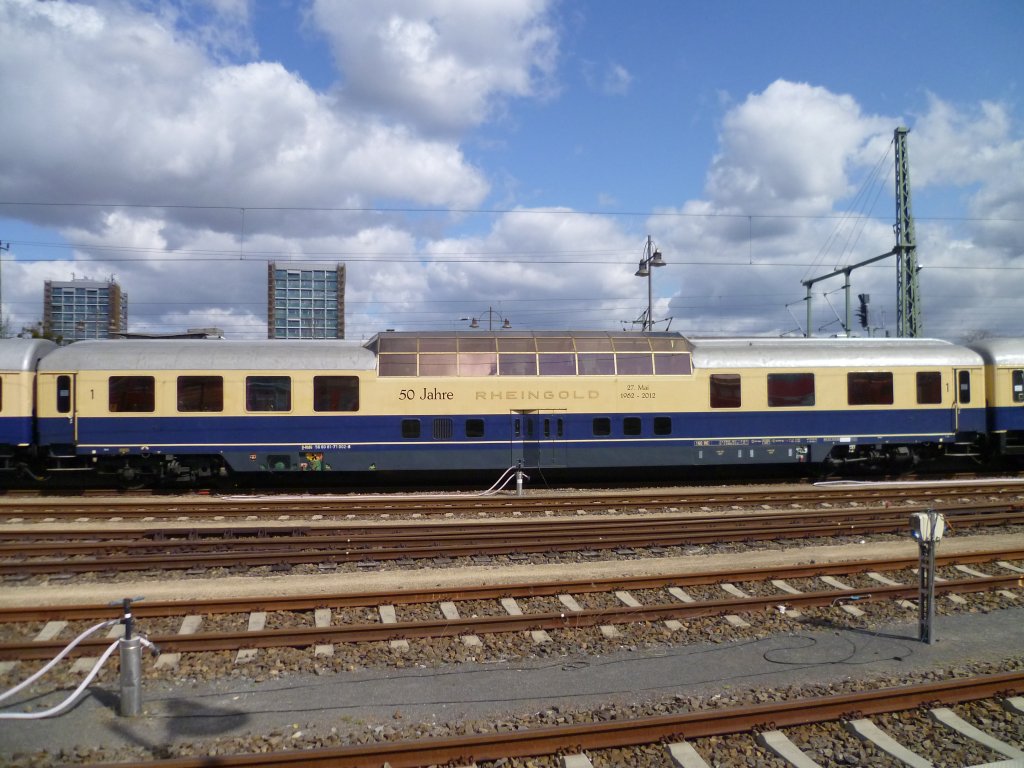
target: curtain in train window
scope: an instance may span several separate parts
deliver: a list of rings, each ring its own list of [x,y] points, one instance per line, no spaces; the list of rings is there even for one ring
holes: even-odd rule
[[[815,401],[814,373],[780,373],[778,374],[768,374],[767,380],[768,390],[768,407],[790,407],[813,406]]]
[[[710,407],[715,408],[741,408],[741,378],[739,374],[711,374],[710,379]]]
[[[354,376],[315,376],[313,381],[314,411],[319,412],[350,412],[359,410],[359,378]]]
[[[891,372],[851,372],[847,374],[848,384],[848,405],[891,405],[893,401],[893,376]]]

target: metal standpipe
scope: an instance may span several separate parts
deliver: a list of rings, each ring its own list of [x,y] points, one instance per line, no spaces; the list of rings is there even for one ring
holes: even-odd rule
[[[523,494],[524,473],[522,467],[522,460],[517,461],[516,478],[516,496],[522,496]]]
[[[919,640],[927,644],[934,644],[933,628],[935,609],[934,605],[935,589],[935,561],[937,546],[943,535],[945,524],[944,516],[933,509],[926,512],[912,514],[910,520],[912,535],[919,543]]]
[[[134,618],[132,612],[132,603],[144,599],[141,597],[123,599],[110,605],[122,605],[123,615],[121,622],[124,626],[124,636],[119,640],[120,663],[120,716],[125,717],[137,717],[141,712],[142,704],[141,673],[142,637],[133,634]]]

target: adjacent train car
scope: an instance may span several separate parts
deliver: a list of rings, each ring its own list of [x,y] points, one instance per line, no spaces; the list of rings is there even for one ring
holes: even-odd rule
[[[837,468],[857,464],[882,466],[945,455],[977,453],[977,440],[985,428],[982,358],[974,351],[944,341],[929,339],[877,339],[845,338],[823,339],[752,338],[746,339],[692,339],[695,369],[700,372],[707,399],[702,419],[707,438],[693,436],[697,441],[725,457],[734,452],[733,458],[756,460],[767,451],[794,448],[807,461]]]
[[[49,340],[16,338],[0,340],[0,470],[11,470],[20,466],[31,457],[36,442],[35,425],[35,372],[39,360],[57,347]]]
[[[361,377],[372,375],[377,363],[373,354],[357,343],[326,341],[257,342],[212,340],[81,341],[55,351],[41,361],[38,374],[39,408],[39,441],[54,470],[92,467],[100,472],[115,473],[128,483],[170,478],[187,480],[236,472],[307,469],[319,443],[344,444],[350,434],[370,427],[346,418],[360,408]]]
[[[516,465],[557,476],[660,473],[701,466],[774,463],[879,464],[970,450],[986,427],[980,354],[943,341],[895,339],[688,339],[675,333],[503,332],[381,333],[365,345],[344,341],[236,342],[219,340],[79,342],[46,355],[38,364],[39,441],[52,469],[90,468],[119,475],[123,482],[196,478],[239,473],[326,473],[360,483],[389,478],[439,479],[444,475],[495,473]]]
[[[988,448],[998,455],[1024,457],[1024,340],[1007,338],[993,338],[971,343],[970,347],[981,355],[984,360],[986,373],[986,388]]]

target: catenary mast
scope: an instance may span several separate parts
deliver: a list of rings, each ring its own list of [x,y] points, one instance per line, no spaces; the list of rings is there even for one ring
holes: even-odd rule
[[[916,244],[911,204],[911,194],[906,140],[909,128],[899,126],[894,133],[895,154],[896,216],[897,294],[897,337],[917,337],[922,335],[921,311]]]

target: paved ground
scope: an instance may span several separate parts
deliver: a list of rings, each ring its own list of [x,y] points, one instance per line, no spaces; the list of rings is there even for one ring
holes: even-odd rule
[[[45,721],[0,721],[0,757],[36,750],[95,746],[150,745],[278,731],[289,735],[297,729],[325,732],[333,728],[357,732],[383,724],[499,717],[510,712],[531,713],[554,706],[563,708],[597,706],[612,700],[627,701],[671,695],[706,695],[718,692],[827,682],[861,676],[899,676],[921,670],[976,661],[995,661],[1024,654],[1024,608],[983,615],[961,615],[936,618],[934,645],[918,643],[916,622],[869,632],[837,627],[755,641],[624,652],[610,656],[551,659],[409,670],[374,670],[326,676],[293,676],[273,683],[253,684],[238,680],[208,684],[149,684],[144,691],[144,712],[139,718],[120,718],[118,690],[95,688],[72,711]]]

